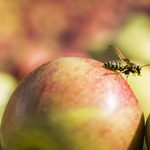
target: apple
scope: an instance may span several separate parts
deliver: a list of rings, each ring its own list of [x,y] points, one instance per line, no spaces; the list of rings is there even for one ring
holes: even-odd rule
[[[4,113],[1,126],[1,132],[2,146],[3,150],[21,150],[25,149],[52,150],[76,150],[74,149],[83,150],[110,150],[114,149],[121,150],[142,150],[144,131],[144,119],[141,107],[137,99],[127,83],[120,75],[117,80],[114,80],[117,74],[109,70],[102,67],[103,63],[92,59],[81,57],[62,57],[46,63],[35,69],[22,80],[13,93],[9,100]]]
[[[1,123],[1,119],[5,108],[11,94],[14,89],[17,85],[18,82],[17,81],[15,77],[8,73],[1,71],[0,72],[0,121]],[[1,143],[0,145],[0,150],[1,150]],[[1,138],[0,140],[1,142]]]
[[[0,71],[0,123],[1,121],[2,115],[4,111],[6,105],[8,101],[10,96],[17,85],[18,83],[17,79],[12,75],[6,72]]]
[[[79,49],[89,51],[104,51],[106,43],[112,41],[116,35],[116,31],[120,24],[122,24],[122,20],[123,20],[130,10],[128,3],[124,1],[114,0],[103,1],[103,2],[95,0],[91,1],[86,0],[82,1],[72,1],[68,0],[62,1],[63,0],[55,1],[42,1],[44,0],[33,1],[29,0],[28,2],[20,1],[19,4],[21,12],[21,16],[23,24],[22,26],[25,32],[28,37],[34,37],[39,38],[57,47],[59,46],[62,49],[69,46],[75,49]]]
[[[132,0],[126,0],[127,2],[128,4],[129,2],[129,6],[130,4],[132,8],[137,10],[138,12],[139,10],[143,12],[147,12],[148,8],[149,10],[150,5],[150,1],[148,0],[137,0],[139,1],[134,0],[130,1]]]
[[[46,62],[59,57],[60,56],[60,52],[51,48],[41,41],[39,40],[27,40],[27,38],[24,42],[24,46],[21,51],[19,50],[14,51],[14,60],[15,64],[17,67],[17,72],[19,80],[21,80],[30,72],[37,67]]]
[[[150,33],[150,28],[149,23],[150,21],[149,16],[143,14],[139,14],[139,13],[137,14],[133,14],[129,16],[127,21],[126,19],[126,24],[124,24],[119,33],[118,33],[114,43],[115,46],[119,48],[119,49],[125,56],[125,57],[136,60],[146,62],[144,63],[149,63],[150,57],[150,36],[149,31]]]
[[[0,21],[4,23],[1,23],[0,26],[0,42],[2,43],[4,42],[5,44],[7,40],[8,44],[10,44],[14,45],[15,42],[16,44],[16,35],[18,35],[20,33],[22,25],[19,12],[20,12],[20,10],[18,6],[18,4],[13,1],[14,2],[9,2],[5,1],[1,0],[3,1],[0,1]],[[12,11],[13,10],[15,11]]]

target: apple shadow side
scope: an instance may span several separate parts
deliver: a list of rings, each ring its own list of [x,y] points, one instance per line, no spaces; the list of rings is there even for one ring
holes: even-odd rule
[[[133,140],[132,140],[130,145],[128,149],[126,150],[142,150],[143,148],[144,139],[145,127],[144,115],[142,114],[140,122],[137,129],[136,133],[133,138]]]

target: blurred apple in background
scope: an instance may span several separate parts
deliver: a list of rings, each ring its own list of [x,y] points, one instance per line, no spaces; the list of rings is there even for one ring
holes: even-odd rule
[[[14,64],[13,61],[12,54],[16,47],[18,42],[19,42],[20,37],[18,39],[18,35],[19,37],[21,32],[21,21],[19,16],[19,10],[18,8],[13,1],[7,2],[9,1],[1,0],[0,3],[0,70],[13,74],[17,73],[16,72],[16,69]]]
[[[113,72],[102,67],[102,63],[92,59],[80,57],[63,57],[47,63],[39,67],[24,78],[13,93],[5,110],[2,122],[1,134],[3,150],[11,150],[36,149],[49,150],[53,149],[58,150],[73,150],[77,149],[84,150],[110,150],[114,149],[123,150],[141,150],[142,148],[144,132],[144,120],[142,111],[138,101],[130,88],[121,76],[118,77],[117,81],[113,81],[117,74],[112,74]]]
[[[5,107],[12,92],[17,85],[18,82],[16,78],[12,76],[12,75],[5,72],[0,71],[0,120],[1,122],[2,115]]]
[[[0,71],[0,121],[1,123],[1,119],[6,105],[8,101],[10,96],[14,89],[17,85],[18,82],[17,82],[16,78],[11,75],[11,74],[4,72]],[[1,148],[1,144],[0,145],[0,150]],[[1,138],[0,141],[1,142]]]
[[[120,31],[116,37],[114,44],[115,46],[119,48],[121,52],[125,55],[125,57],[139,61],[142,61],[146,63],[150,63],[150,25],[150,19],[148,15],[147,16],[143,14],[135,14],[131,15],[123,26],[121,29],[120,27]]]
[[[148,0],[137,0],[139,1],[133,0],[126,0],[133,9],[138,13],[138,11],[139,11],[147,12],[148,14],[150,7],[150,1]]]
[[[0,42],[4,42],[8,41],[6,42],[13,44],[15,38],[13,37],[19,36],[20,31],[22,27],[21,26],[20,13],[19,15],[20,11],[18,6],[14,1],[7,2],[9,1],[1,0],[0,3]]]
[[[94,51],[95,50],[100,51],[105,50],[105,45],[114,38],[115,32],[123,19],[128,13],[130,11],[129,6],[125,1],[113,0],[103,1],[99,1],[95,0],[91,1],[86,0],[82,1],[71,1],[67,0],[63,1],[52,1],[54,0],[46,1],[41,0],[37,1],[29,1],[25,3],[22,1],[19,6],[21,12],[22,20],[22,28],[24,29],[26,37],[33,38],[43,39],[44,41],[49,43],[54,49],[60,47],[61,50],[65,47],[70,47],[74,49],[86,50],[86,51],[90,50]]]
[[[40,41],[35,41],[29,40],[31,41],[24,41],[24,44],[25,46],[19,49],[18,47],[18,49],[14,51],[14,61],[16,66],[18,70],[18,76],[20,80],[27,75],[27,74],[40,65],[46,62],[59,57],[61,56],[61,52],[59,51],[57,51],[49,47]],[[20,50],[21,49],[21,52]]]

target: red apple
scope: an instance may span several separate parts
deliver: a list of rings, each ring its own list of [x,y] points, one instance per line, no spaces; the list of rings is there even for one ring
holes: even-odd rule
[[[25,45],[21,50],[15,51],[14,56],[15,54],[14,60],[16,65],[18,69],[18,75],[19,79],[20,79],[24,78],[27,74],[37,67],[46,62],[59,57],[60,56],[60,52],[53,49],[47,46],[47,45],[40,41],[36,41],[28,40],[23,44]]]
[[[44,64],[33,71],[22,80],[12,95],[8,103],[3,116],[1,127],[2,146],[3,150],[39,149],[46,150],[94,150],[140,150],[142,149],[144,129],[144,120],[142,111],[138,101],[127,83],[120,75],[115,82],[116,73],[113,72],[102,67],[103,64],[95,60],[81,57],[63,57]]]

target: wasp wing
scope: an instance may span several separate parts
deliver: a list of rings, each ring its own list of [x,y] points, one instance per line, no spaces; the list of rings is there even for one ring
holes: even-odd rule
[[[119,49],[112,45],[108,45],[110,48],[116,52],[118,56],[121,60],[126,62],[128,66],[129,65],[131,68],[132,66],[129,59],[125,58],[119,50]]]

